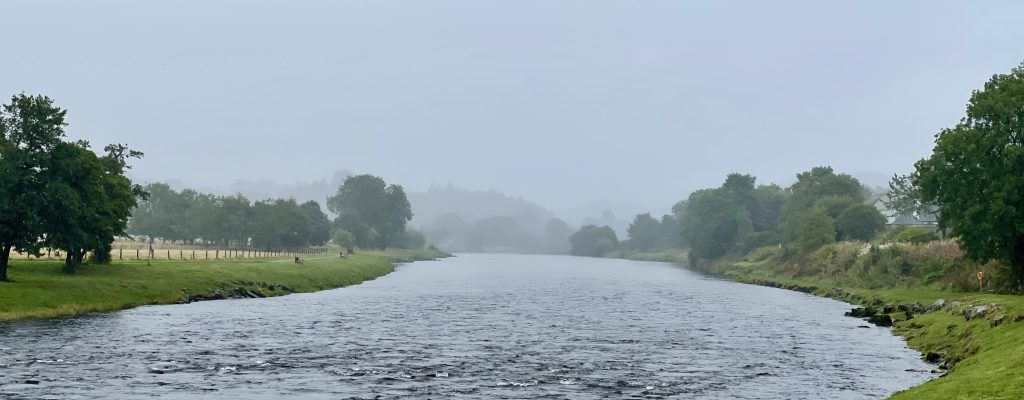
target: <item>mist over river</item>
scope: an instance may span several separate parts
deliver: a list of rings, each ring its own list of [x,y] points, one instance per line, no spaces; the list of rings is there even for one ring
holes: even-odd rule
[[[419,262],[398,267],[393,274],[353,287],[266,299],[228,300],[141,308],[74,318],[0,323],[0,397],[17,399],[136,398],[234,398],[257,399],[304,398],[459,398],[556,399],[633,398],[848,399],[880,398],[932,378],[931,367],[888,330],[843,315],[849,305],[800,293],[709,278],[671,264],[559,256],[464,255],[435,262]]]

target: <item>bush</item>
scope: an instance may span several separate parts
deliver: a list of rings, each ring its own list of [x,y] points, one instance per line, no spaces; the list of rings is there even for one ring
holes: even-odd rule
[[[898,226],[885,235],[885,240],[889,242],[903,243],[922,244],[940,239],[938,233],[935,229],[916,226]]]

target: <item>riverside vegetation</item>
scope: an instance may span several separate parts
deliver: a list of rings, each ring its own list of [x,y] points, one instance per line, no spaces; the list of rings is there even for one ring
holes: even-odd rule
[[[391,262],[433,259],[446,254],[425,248],[421,234],[405,228],[413,213],[402,187],[371,175],[351,175],[339,186],[337,194],[327,199],[328,209],[339,216],[332,223],[316,202],[297,203],[294,199],[270,199],[253,202],[240,195],[218,196],[187,189],[177,192],[164,183],[136,184],[126,175],[129,160],[141,158],[143,154],[120,144],[106,146],[102,157],[93,152],[87,141],[66,141],[66,110],[58,108],[49,97],[18,94],[0,110],[0,320],[64,316],[123,309],[146,304],[163,304],[232,297],[260,297],[333,288],[354,284],[386,274],[393,269]],[[156,240],[213,250],[215,254],[317,254],[298,265],[285,258],[192,260],[157,260],[153,247]],[[145,260],[113,261],[113,243],[118,240],[145,240],[150,247]],[[322,247],[332,238],[339,253],[322,254]],[[12,251],[23,255],[12,263]],[[54,254],[64,261],[47,261]],[[14,280],[8,277],[8,268],[15,272]]]
[[[899,399],[1015,399],[1024,398],[1024,303],[1024,143],[1024,63],[1007,74],[996,74],[983,88],[972,93],[962,122],[937,134],[933,155],[916,163],[913,174],[894,177],[881,197],[849,175],[837,173],[830,167],[817,167],[798,174],[793,186],[757,185],[752,175],[730,174],[721,187],[699,190],[674,206],[671,213],[658,220],[645,213],[637,216],[629,228],[629,238],[620,242],[612,230],[589,226],[573,235],[573,254],[688,263],[691,268],[743,282],[785,288],[838,299],[863,306],[850,311],[850,315],[890,327],[944,372],[942,377],[893,396]],[[915,221],[925,226],[888,226],[879,205],[895,219]]]

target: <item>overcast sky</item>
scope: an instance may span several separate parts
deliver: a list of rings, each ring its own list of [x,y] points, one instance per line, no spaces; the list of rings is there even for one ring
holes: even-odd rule
[[[374,173],[415,191],[447,183],[523,196],[560,212],[597,200],[663,210],[695,189],[717,185],[732,171],[753,173],[763,182],[789,183],[795,173],[822,164],[857,175],[881,177],[909,170],[914,161],[929,154],[934,133],[960,119],[970,91],[1024,61],[1024,8],[1021,2],[856,1],[851,2],[517,1],[362,1],[356,2],[154,1],[0,1],[0,94],[46,94],[68,109],[71,135],[97,143],[123,142],[146,153],[133,172],[144,179],[176,179],[197,185],[226,186],[236,179],[266,178],[286,182],[328,178],[337,169]]]

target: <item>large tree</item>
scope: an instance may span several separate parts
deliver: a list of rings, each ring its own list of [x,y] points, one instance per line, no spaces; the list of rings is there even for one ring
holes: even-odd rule
[[[920,188],[921,201],[935,203],[941,210],[939,217],[940,226],[951,230],[951,234],[959,237],[968,257],[980,261],[999,260],[1010,264],[1015,287],[1019,288],[1024,282],[1024,63],[1007,73],[994,75],[981,89],[973,92],[968,103],[965,117],[954,127],[942,130],[936,137],[933,153],[929,158],[918,161],[912,179],[913,183]]]
[[[386,248],[398,242],[412,216],[411,206],[402,187],[394,184],[388,185],[382,178],[371,175],[357,175],[347,178],[339,188],[336,195],[328,198],[328,209],[338,215],[336,222],[337,226],[352,233],[359,247],[369,247]]]
[[[12,250],[35,253],[40,249],[43,225],[43,217],[48,214],[42,205],[45,198],[43,173],[49,154],[63,141],[66,111],[54,105],[50,98],[42,96],[29,96],[21,94],[12,97],[11,101],[0,108],[0,280],[6,281],[9,257]]]

